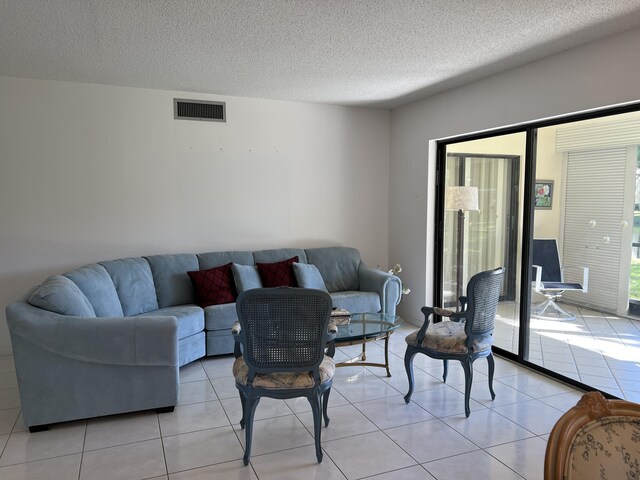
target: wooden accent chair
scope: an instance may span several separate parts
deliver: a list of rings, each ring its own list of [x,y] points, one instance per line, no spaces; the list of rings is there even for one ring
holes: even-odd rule
[[[496,312],[505,269],[498,268],[493,270],[477,273],[469,280],[466,295],[459,298],[463,311],[455,312],[435,307],[423,307],[422,311],[425,317],[424,323],[420,329],[406,337],[407,347],[404,360],[409,386],[408,392],[404,398],[406,403],[410,402],[414,387],[413,368],[413,358],[418,353],[424,354],[432,358],[443,360],[443,381],[446,382],[448,370],[448,360],[459,360],[465,372],[465,413],[468,418],[470,414],[469,401],[473,376],[473,362],[479,358],[487,358],[489,370],[489,387],[492,399],[496,398],[493,389],[494,361],[491,350]],[[431,316],[446,317],[450,319],[435,323],[430,322]]]
[[[250,456],[254,413],[261,397],[284,399],[305,396],[312,407],[317,462],[321,462],[323,456],[320,443],[321,431],[321,409],[327,426],[329,422],[327,414],[327,405],[335,369],[333,358],[337,328],[329,319],[333,301],[327,293],[320,290],[280,287],[248,290],[239,295],[236,304],[239,321],[232,329],[236,345],[233,373],[240,396],[243,415],[240,422],[241,428],[246,429],[244,464],[248,465]]]
[[[600,392],[589,392],[582,397],[577,404],[563,415],[555,425],[548,440],[545,458],[544,480],[634,480],[640,478],[640,404],[622,400],[607,400]]]

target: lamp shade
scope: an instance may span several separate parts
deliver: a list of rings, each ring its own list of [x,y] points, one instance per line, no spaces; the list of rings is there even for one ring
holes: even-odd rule
[[[479,210],[478,199],[478,188],[469,186],[451,186],[447,188],[445,203],[445,208],[448,210],[452,210],[475,211]]]

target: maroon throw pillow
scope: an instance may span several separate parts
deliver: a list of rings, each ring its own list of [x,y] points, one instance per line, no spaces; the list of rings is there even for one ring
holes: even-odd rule
[[[198,304],[203,308],[212,305],[225,304],[235,302],[237,297],[237,292],[231,268],[232,262],[228,264],[206,270],[194,271],[187,272],[193,284]]]
[[[294,274],[293,263],[298,262],[298,255],[289,259],[280,262],[270,263],[257,263],[257,268],[263,284],[264,288],[286,286],[293,287],[297,287],[297,282]]]

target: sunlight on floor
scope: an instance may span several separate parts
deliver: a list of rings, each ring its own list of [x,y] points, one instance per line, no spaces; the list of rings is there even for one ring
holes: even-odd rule
[[[640,401],[640,320],[633,320],[599,312],[585,308],[562,304],[564,308],[577,316],[575,320],[555,320],[532,317],[530,325],[531,330],[529,350],[529,361],[622,398],[636,402]],[[519,323],[516,312],[518,307],[512,302],[504,302],[500,304],[495,331],[495,345],[515,353],[518,345],[518,333]]]

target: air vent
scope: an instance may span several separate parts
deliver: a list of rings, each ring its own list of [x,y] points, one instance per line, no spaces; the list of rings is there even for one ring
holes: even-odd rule
[[[207,121],[226,122],[226,113],[225,102],[217,102],[182,99],[174,99],[174,118],[178,119]]]

